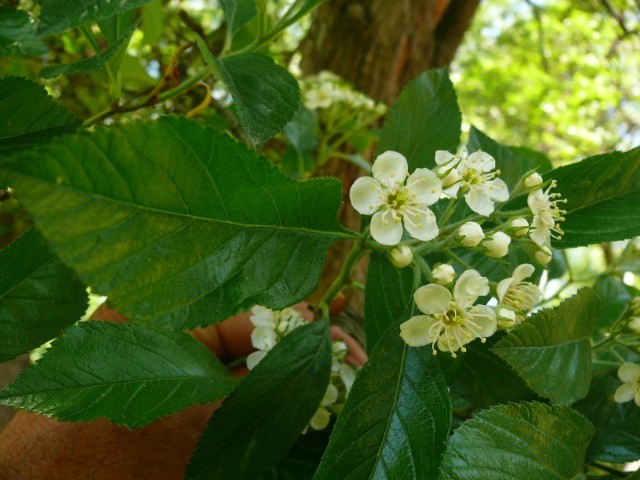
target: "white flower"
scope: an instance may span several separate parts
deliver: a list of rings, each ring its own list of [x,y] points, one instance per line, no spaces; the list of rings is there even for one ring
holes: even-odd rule
[[[559,199],[560,194],[556,193],[550,193],[550,189],[555,186],[555,182],[552,182],[549,188],[543,192],[542,189],[533,190],[528,196],[527,202],[534,215],[531,226],[530,233],[530,238],[539,246],[549,246],[551,236],[559,240],[563,232],[557,224],[558,221],[565,221],[562,215],[567,212],[560,209],[557,204],[561,202],[566,203],[566,200]],[[552,235],[553,230],[557,235]]]
[[[403,268],[411,264],[413,257],[413,252],[410,247],[404,245],[400,245],[390,251],[391,262],[395,267],[399,268]]]
[[[625,362],[619,367],[618,376],[623,383],[616,391],[614,395],[614,401],[617,403],[624,403],[633,400],[635,401],[636,405],[640,406],[640,365],[629,362]]]
[[[481,226],[475,222],[467,222],[460,227],[458,232],[461,237],[460,243],[464,246],[469,247],[475,247],[483,240],[485,236]]]
[[[529,229],[529,224],[526,219],[519,217],[521,218],[516,218],[510,221],[509,225],[511,233],[514,237],[518,238],[524,236],[528,233]]]
[[[278,340],[276,332],[272,329],[268,327],[255,327],[251,334],[252,345],[259,350],[268,351],[274,347]]]
[[[535,172],[530,175],[526,177],[524,183],[526,188],[530,189],[534,189],[539,188],[542,184],[543,183],[543,179],[541,175]]]
[[[480,215],[487,216],[491,215],[495,207],[494,202],[506,202],[509,198],[508,186],[502,180],[495,177],[500,171],[492,172],[495,168],[495,159],[487,153],[480,150],[469,155],[463,150],[455,167],[459,180],[443,192],[452,198],[457,196],[458,190],[465,192],[465,201],[472,210]],[[452,158],[443,154],[436,154],[436,161],[440,169],[448,168],[456,162],[457,157]],[[446,184],[450,183],[449,179]]]
[[[254,326],[259,327],[264,327],[275,328],[277,324],[277,317],[271,309],[258,305],[256,305],[252,308],[251,313],[250,320]]]
[[[483,242],[483,246],[487,248],[486,255],[493,258],[499,258],[503,257],[508,254],[508,249],[511,239],[509,236],[502,232],[495,232],[491,237]]]
[[[502,322],[500,326],[509,327],[514,326],[522,322],[526,316],[539,302],[541,298],[541,292],[537,286],[524,280],[532,275],[535,270],[534,266],[530,264],[522,264],[515,268],[510,278],[504,279],[498,283],[497,292],[499,302],[498,309],[499,316],[507,318],[508,322]],[[509,310],[512,314],[504,312],[504,310]]]
[[[455,272],[452,266],[448,264],[441,264],[433,269],[432,276],[436,283],[442,285],[446,285],[452,282],[455,276]]]
[[[441,182],[435,173],[425,168],[416,169],[407,179],[408,167],[406,158],[398,152],[386,151],[377,157],[372,168],[373,177],[361,177],[356,180],[350,190],[351,203],[358,212],[365,215],[373,215],[370,227],[372,237],[380,244],[392,246],[400,242],[403,232],[402,223],[409,234],[414,238],[425,241],[435,238],[439,234],[435,216],[428,206],[438,201],[441,193]]]
[[[432,344],[432,352],[436,353],[436,343],[439,350],[451,352],[455,359],[457,350],[466,351],[464,345],[477,338],[484,338],[493,334],[496,330],[497,323],[495,313],[490,307],[483,305],[474,305],[478,297],[489,293],[488,280],[474,270],[467,270],[460,276],[453,290],[453,297],[449,290],[442,285],[430,284],[419,288],[414,295],[415,302],[424,315],[415,316],[402,324],[400,335],[409,346],[416,347]]]

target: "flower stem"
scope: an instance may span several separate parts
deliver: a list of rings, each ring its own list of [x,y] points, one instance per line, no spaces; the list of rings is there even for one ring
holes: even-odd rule
[[[363,246],[364,240],[364,236],[357,240],[355,244],[349,252],[345,260],[341,271],[336,279],[332,283],[319,303],[318,306],[323,313],[323,315],[328,317],[330,304],[343,287],[348,283],[352,270],[358,262],[367,251]]]
[[[442,251],[444,253],[461,266],[465,268],[466,270],[470,270],[474,268],[470,266],[470,265],[455,254],[450,250],[446,248],[443,248]]]

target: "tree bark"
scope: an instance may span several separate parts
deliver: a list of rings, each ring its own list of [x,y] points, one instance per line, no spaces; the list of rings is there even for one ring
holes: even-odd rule
[[[451,62],[481,0],[371,0],[367,1],[347,0],[333,0],[322,5],[316,12],[308,35],[301,45],[302,59],[301,67],[304,73],[312,73],[322,70],[329,70],[354,84],[357,89],[386,104],[392,103],[404,85],[426,69],[446,66]]]

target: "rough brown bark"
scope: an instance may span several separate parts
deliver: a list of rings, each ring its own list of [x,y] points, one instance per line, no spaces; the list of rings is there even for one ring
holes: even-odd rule
[[[302,69],[306,74],[328,69],[354,84],[358,89],[378,100],[389,104],[395,99],[402,86],[428,68],[445,66],[450,63],[469,25],[480,0],[334,0],[326,3],[317,10],[309,33],[302,45]]]

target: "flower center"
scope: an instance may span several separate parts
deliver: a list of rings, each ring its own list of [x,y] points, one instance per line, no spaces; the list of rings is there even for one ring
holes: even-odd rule
[[[387,198],[387,205],[390,207],[398,210],[403,208],[409,196],[406,188],[398,188],[400,189],[390,191]]]
[[[462,323],[462,318],[456,310],[450,310],[442,314],[440,320],[445,327],[450,327]]]

